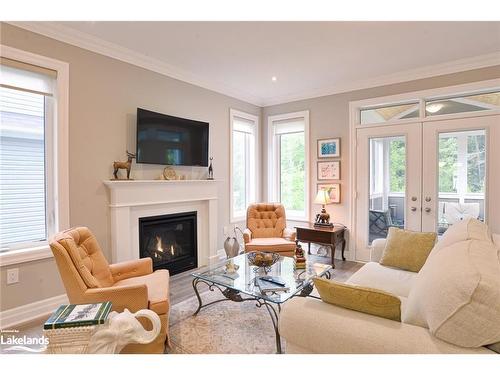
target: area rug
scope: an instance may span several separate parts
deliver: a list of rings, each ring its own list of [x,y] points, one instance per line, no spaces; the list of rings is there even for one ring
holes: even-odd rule
[[[276,353],[275,335],[271,319],[265,307],[258,308],[253,300],[239,303],[227,300],[204,308],[196,316],[192,316],[198,306],[198,300],[194,297],[177,304],[171,308],[170,317],[171,321],[169,332],[171,340],[171,348],[167,349],[167,353],[172,354],[272,354]],[[221,294],[216,291],[202,293],[201,297],[204,303],[222,298]],[[282,338],[282,347],[285,352],[285,343]]]

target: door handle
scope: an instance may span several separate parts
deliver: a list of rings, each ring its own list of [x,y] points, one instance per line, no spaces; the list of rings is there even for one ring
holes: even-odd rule
[[[415,212],[417,209],[417,207],[412,207],[409,209],[413,212]]]
[[[431,212],[431,208],[429,207],[427,207],[423,210],[427,213]]]

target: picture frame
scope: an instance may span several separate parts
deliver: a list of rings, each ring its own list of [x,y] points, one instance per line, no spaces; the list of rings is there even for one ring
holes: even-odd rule
[[[334,161],[317,161],[317,179],[321,181],[328,180],[341,180],[340,160],[336,160]]]
[[[321,159],[322,158],[329,158],[340,157],[340,138],[329,138],[325,139],[317,139],[317,157]]]
[[[335,183],[331,184],[325,183],[319,183],[321,184],[317,184],[317,188],[318,192],[321,189],[325,190],[329,190],[330,189],[329,195],[332,202],[332,203],[337,204],[341,203],[341,188],[340,183]]]

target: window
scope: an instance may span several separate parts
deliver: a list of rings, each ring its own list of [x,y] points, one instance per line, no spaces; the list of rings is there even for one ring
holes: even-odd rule
[[[69,223],[67,165],[67,88],[68,64],[8,47],[2,46],[0,86],[0,255],[3,265],[44,258],[51,255],[47,242],[48,238],[56,232],[67,227]]]
[[[369,108],[365,108],[360,110],[360,123],[364,124],[381,123],[390,121],[408,119],[413,118],[417,118],[419,115],[419,105],[418,101],[413,103],[401,104],[387,106],[383,107]]]
[[[234,110],[230,110],[231,137],[231,196],[230,200],[231,212],[231,222],[237,222],[245,219],[247,206],[256,201],[258,181],[256,171],[256,151],[257,143],[256,143],[258,124],[258,117],[250,114]]]
[[[269,200],[281,202],[285,206],[287,218],[293,220],[308,220],[309,214],[309,136],[308,132],[309,122],[309,111],[294,113],[269,117],[269,124],[271,149],[269,171]]]

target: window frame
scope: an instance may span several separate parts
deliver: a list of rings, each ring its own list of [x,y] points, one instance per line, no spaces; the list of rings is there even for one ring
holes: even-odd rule
[[[12,249],[0,253],[0,266],[4,266],[53,257],[52,253],[48,244],[48,239],[56,233],[69,227],[69,188],[68,125],[69,117],[68,113],[69,97],[69,67],[68,63],[14,48],[0,44],[0,56],[25,63],[56,71],[57,75],[52,112],[53,116],[52,126],[48,129],[46,123],[45,136],[52,139],[45,143],[47,148],[45,154],[47,171],[45,176],[46,186],[46,206],[47,240],[35,245],[34,244],[19,246],[13,245]]]
[[[248,121],[253,122],[253,130],[252,135],[254,139],[253,156],[253,161],[248,139],[246,144],[245,153],[246,157],[245,178],[246,185],[245,194],[246,205],[257,202],[259,195],[259,174],[257,170],[259,163],[258,149],[259,145],[259,116],[238,110],[230,108],[230,128],[229,137],[230,149],[229,156],[230,168],[229,172],[230,178],[230,190],[229,201],[230,207],[230,223],[233,224],[245,221],[246,217],[246,211],[239,215],[235,213],[233,202],[233,140],[234,124],[235,118],[240,118]]]
[[[280,196],[281,182],[279,178],[280,174],[280,147],[279,136],[275,134],[274,127],[274,123],[278,121],[289,120],[300,118],[304,120],[305,164],[305,173],[306,177],[305,186],[305,216],[300,216],[292,215],[287,210],[287,220],[298,222],[310,222],[310,216],[311,199],[310,190],[310,129],[309,110],[294,112],[268,116],[268,200],[272,202],[280,202]]]

